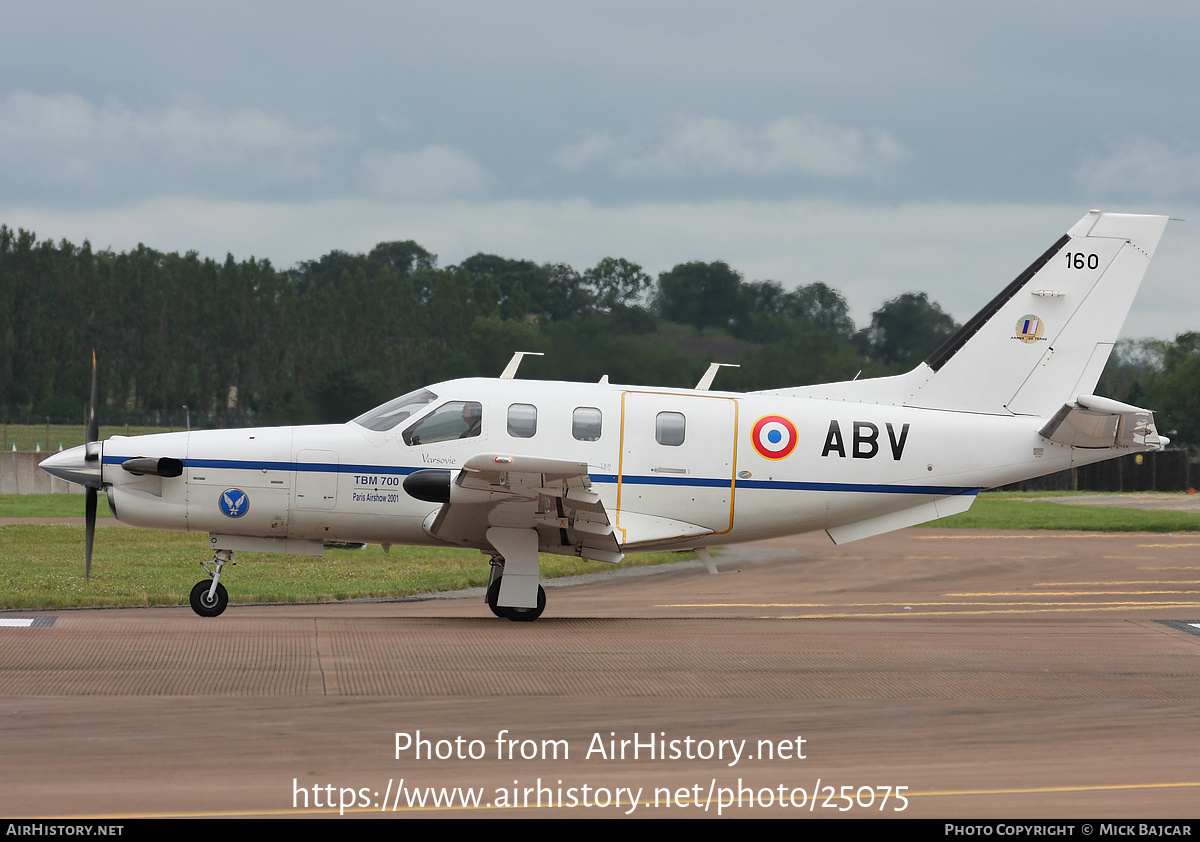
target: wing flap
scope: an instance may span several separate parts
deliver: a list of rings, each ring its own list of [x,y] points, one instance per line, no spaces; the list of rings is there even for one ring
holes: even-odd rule
[[[469,459],[450,484],[449,501],[442,505],[429,527],[429,533],[440,539],[485,550],[493,546],[486,535],[491,527],[532,528],[538,532],[540,550],[616,563],[624,558],[611,521],[599,495],[591,490],[591,482],[586,463],[532,456],[517,456],[505,454],[479,454]]]

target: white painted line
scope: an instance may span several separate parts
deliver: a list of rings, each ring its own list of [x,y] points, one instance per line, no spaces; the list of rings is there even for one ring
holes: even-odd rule
[[[33,625],[33,619],[22,619],[0,618],[0,627],[29,627]]]

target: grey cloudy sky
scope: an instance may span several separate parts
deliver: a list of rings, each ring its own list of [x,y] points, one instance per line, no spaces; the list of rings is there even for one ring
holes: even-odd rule
[[[1193,3],[769,2],[512,2],[62,3],[9,0],[0,32],[0,223],[122,250],[143,242],[157,249],[264,257],[283,267],[336,248],[363,252],[380,240],[415,239],[450,265],[478,251],[587,268],[606,255],[627,257],[655,272],[686,261],[724,259],[751,279],[775,279],[788,286],[822,280],[845,291],[860,326],[884,299],[923,289],[961,320],[976,310],[1089,209],[1163,213],[1190,220],[1170,225],[1124,335],[1165,337],[1200,328],[1200,100],[1196,94],[1200,7]]]

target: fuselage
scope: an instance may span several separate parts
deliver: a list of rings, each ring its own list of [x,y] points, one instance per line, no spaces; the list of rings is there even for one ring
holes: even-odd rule
[[[324,540],[393,544],[437,544],[428,527],[441,504],[419,500],[404,491],[405,477],[423,470],[455,471],[479,453],[535,455],[586,463],[592,484],[610,515],[619,544],[627,551],[730,543],[834,527],[1054,471],[1090,461],[1088,454],[1038,437],[1044,419],[932,410],[762,393],[748,394],[520,380],[466,379],[431,385],[412,413],[371,423],[184,432],[112,438],[103,443],[103,478],[116,518],[132,525],[271,540],[283,552]],[[132,474],[121,465],[137,457],[172,458],[184,463],[180,477]]]

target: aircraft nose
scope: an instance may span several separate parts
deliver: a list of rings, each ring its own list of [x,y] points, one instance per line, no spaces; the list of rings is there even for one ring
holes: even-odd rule
[[[88,445],[81,445],[59,453],[54,454],[40,463],[41,469],[60,479],[86,486],[97,488],[101,485],[102,459],[102,443],[94,442]]]

